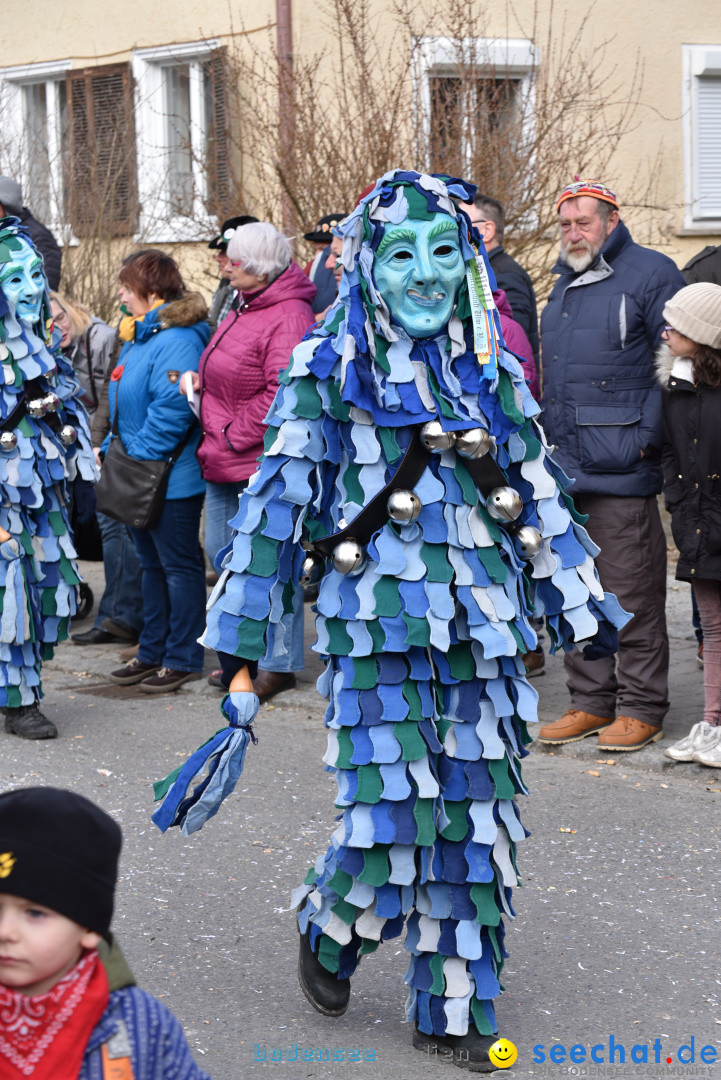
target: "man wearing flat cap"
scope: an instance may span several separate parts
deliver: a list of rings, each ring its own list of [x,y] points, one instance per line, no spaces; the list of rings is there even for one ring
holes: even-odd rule
[[[207,247],[214,251],[214,256],[219,268],[221,275],[220,283],[213,296],[211,303],[208,319],[212,333],[229,312],[237,291],[230,285],[229,276],[229,269],[230,265],[227,255],[227,247],[232,237],[239,228],[246,224],[257,222],[257,218],[250,215],[240,215],[224,220],[219,234],[212,238]]]
[[[577,179],[560,194],[557,204],[561,249],[554,271],[558,276],[541,319],[544,427],[549,443],[555,444],[554,459],[575,482],[571,490],[577,510],[589,516],[585,528],[602,550],[596,562],[604,589],[611,591],[634,617],[619,633],[618,656],[587,662],[580,651],[564,656],[572,705],[562,718],[541,728],[538,738],[551,746],[598,734],[599,750],[632,751],[660,739],[668,702],[668,641],[665,617],[666,544],[656,498],[661,489],[661,400],[654,372],[654,354],[664,329],[663,306],[685,283],[671,259],[635,243],[620,216],[615,194],[599,181]]]
[[[344,212],[335,212],[322,217],[313,230],[304,234],[304,239],[313,244],[316,250],[315,256],[305,268],[306,273],[317,289],[316,296],[312,303],[313,312],[317,315],[324,312],[336,300],[337,286],[332,267],[327,265],[331,253],[330,249],[333,238],[333,230],[346,216]]]

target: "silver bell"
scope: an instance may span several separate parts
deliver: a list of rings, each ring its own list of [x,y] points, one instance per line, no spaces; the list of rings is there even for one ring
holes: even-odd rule
[[[387,511],[389,516],[393,521],[405,523],[415,521],[422,509],[421,499],[413,492],[408,490],[397,490],[391,494],[387,502]]]
[[[37,398],[29,401],[27,405],[27,412],[32,418],[39,419],[43,417],[47,410],[45,399],[41,398]]]
[[[0,450],[7,453],[12,452],[17,445],[17,435],[12,431],[5,431],[0,434]]]
[[[50,392],[42,399],[46,412],[56,412],[60,402],[59,396],[52,392]]]
[[[76,428],[69,424],[65,424],[59,431],[59,436],[64,445],[69,446],[75,442],[77,438],[77,432]]]
[[[472,459],[478,459],[488,452],[490,445],[490,436],[488,431],[484,428],[480,427],[457,433],[455,447],[458,454],[465,458]]]
[[[317,584],[322,577],[325,564],[324,559],[320,555],[315,552],[308,552],[302,563],[299,579],[299,584],[303,586],[308,586]]]
[[[455,432],[449,431],[444,431],[439,421],[434,420],[426,423],[420,428],[420,436],[422,441],[427,448],[434,452],[440,452],[448,449],[453,446],[456,440],[456,436]]]
[[[354,576],[362,571],[365,561],[363,548],[353,539],[349,538],[338,543],[335,548],[332,555],[332,562],[335,568],[340,574]]]
[[[520,494],[514,489],[507,486],[493,488],[487,499],[487,509],[491,517],[498,522],[507,523],[514,521],[520,514],[523,508],[523,504]]]
[[[538,529],[529,525],[522,525],[514,533],[513,540],[515,549],[520,558],[527,560],[534,558],[540,551],[542,547],[542,537]]]

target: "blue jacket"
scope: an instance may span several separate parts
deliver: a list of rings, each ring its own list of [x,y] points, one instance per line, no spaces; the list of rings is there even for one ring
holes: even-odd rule
[[[105,1080],[102,1061],[102,1045],[108,1044],[109,1052],[130,1057],[133,1069],[133,1080],[211,1080],[194,1061],[180,1023],[170,1011],[152,996],[135,986],[128,986],[112,992],[105,1012],[91,1034],[77,1080]]]
[[[86,1046],[78,1080],[105,1080],[102,1061],[102,1046],[107,1043],[109,1059],[130,1057],[134,1080],[211,1080],[194,1061],[179,1022],[169,1010],[149,994],[138,988],[115,937],[108,943],[102,941],[99,947],[100,958],[106,970],[110,992],[109,1002],[103,1015],[93,1030]]]
[[[109,382],[109,405],[111,422],[114,416],[117,396],[119,432],[128,455],[141,460],[166,460],[191,426],[195,425],[195,430],[171,472],[167,494],[168,499],[186,498],[204,492],[205,486],[195,454],[200,435],[200,427],[178,385],[179,375],[188,370],[197,370],[199,358],[210,337],[206,304],[198,294],[190,293],[180,300],[167,303],[149,312],[142,321],[135,324],[135,341],[124,344],[116,370],[123,368],[120,378]],[[101,449],[107,450],[111,436],[107,436]]]
[[[624,496],[646,496],[660,492],[662,485],[660,454],[662,443],[661,393],[655,377],[654,356],[664,325],[663,306],[686,283],[671,258],[635,244],[625,224],[619,221],[590,269],[578,274],[559,261],[553,271],[559,274],[541,318],[543,389],[543,425],[549,441],[557,446],[554,458],[575,482],[572,493],[591,493]]]

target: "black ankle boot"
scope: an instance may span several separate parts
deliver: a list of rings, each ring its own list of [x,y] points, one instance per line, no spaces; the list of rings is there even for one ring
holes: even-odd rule
[[[350,978],[339,979],[324,967],[313,953],[309,939],[309,930],[300,936],[299,960],[298,969],[300,986],[307,999],[316,1010],[327,1016],[340,1016],[346,1011],[350,996]]]
[[[452,1061],[457,1066],[474,1072],[491,1072],[499,1068],[489,1058],[488,1051],[498,1039],[498,1035],[484,1036],[479,1033],[473,1024],[469,1024],[468,1033],[462,1036],[456,1035],[428,1035],[420,1031],[417,1025],[413,1035],[413,1046],[426,1052],[429,1056],[445,1061]]]
[[[24,739],[37,740],[57,737],[57,729],[53,722],[46,717],[40,710],[36,702],[31,705],[4,709],[5,715],[5,732],[15,734]]]

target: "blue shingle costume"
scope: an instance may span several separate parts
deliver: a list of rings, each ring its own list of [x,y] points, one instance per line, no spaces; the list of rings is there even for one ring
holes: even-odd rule
[[[625,614],[600,585],[593,565],[594,548],[563,490],[564,476],[549,459],[519,364],[503,347],[490,291],[475,286],[489,267],[473,246],[468,220],[452,200],[471,201],[475,189],[460,181],[397,171],[387,174],[342,225],[344,273],[337,305],[294,351],[268,419],[265,455],[232,523],[236,531],[209,614],[204,644],[248,660],[283,651],[283,614],[289,612],[305,553],[301,545],[342,529],[387,484],[409,442],[411,426],[438,419],[446,432],[485,427],[496,440],[491,452],[524,503],[520,521],[541,531],[542,549],[529,563],[518,557],[510,534],[494,521],[461,456],[452,448],[433,454],[414,489],[423,506],[416,521],[389,521],[373,534],[361,572],[344,576],[328,561],[319,589],[316,650],[328,659],[318,690],[328,698],[326,767],[336,775],[341,823],[295,897],[302,933],[310,925],[310,943],[324,967],[345,979],[363,956],[406,929],[406,947],[411,954],[407,1014],[425,1033],[465,1035],[470,1021],[483,1035],[497,1031],[493,1007],[504,957],[502,915],[512,915],[511,890],[517,879],[515,844],[525,836],[514,799],[524,788],[520,767],[529,721],[536,721],[536,694],[526,681],[522,655],[537,643],[528,617],[544,614],[553,646],[589,641],[611,650]],[[392,318],[372,276],[375,255],[387,224],[440,213],[456,222],[467,272],[447,327],[437,336],[413,340]]]
[[[72,369],[57,347],[61,334],[51,335],[52,320],[46,287],[39,320],[33,325],[19,319],[0,286],[0,422],[4,423],[0,446],[0,526],[11,535],[0,547],[0,706],[14,709],[31,704],[42,695],[40,675],[42,661],[52,657],[54,645],[67,637],[70,619],[76,610],[76,587],[79,581],[68,515],[66,482],[78,476],[91,481],[97,476],[85,411],[77,396],[81,392]],[[0,226],[0,277],[7,264],[35,249],[29,235],[16,219],[8,218]],[[24,400],[30,409],[22,418],[17,411]],[[46,399],[44,415],[37,399]]]

